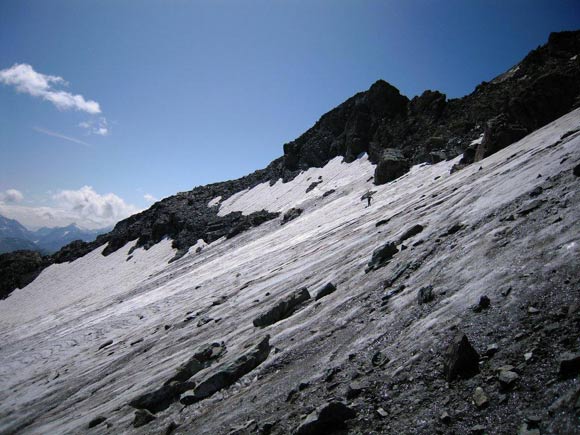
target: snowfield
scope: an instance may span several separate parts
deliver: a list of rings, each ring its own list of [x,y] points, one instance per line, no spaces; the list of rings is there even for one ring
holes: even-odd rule
[[[194,246],[179,261],[168,263],[175,253],[168,239],[146,251],[138,248],[129,256],[133,241],[107,257],[101,255],[104,246],[73,262],[48,266],[34,282],[0,302],[0,433],[56,434],[77,433],[163,433],[171,421],[179,424],[176,433],[221,434],[250,419],[276,415],[281,433],[288,433],[299,416],[287,400],[288,392],[300,382],[319,382],[327,369],[378,348],[391,359],[384,369],[390,376],[399,373],[421,355],[430,355],[446,339],[444,335],[483,294],[491,295],[513,285],[511,304],[517,304],[520,297],[513,277],[522,275],[540,248],[543,256],[536,272],[579,263],[580,253],[578,187],[565,189],[559,180],[580,162],[580,132],[561,138],[564,133],[580,128],[580,110],[576,110],[490,157],[450,175],[456,159],[432,165],[417,165],[401,178],[379,187],[372,184],[374,167],[365,156],[348,165],[336,157],[323,168],[310,168],[288,183],[262,184],[224,199],[217,197],[207,205],[219,208],[220,217],[237,210],[247,214],[264,209],[283,213],[295,206],[305,210],[299,217],[281,226],[278,218],[233,238]],[[231,387],[185,409],[177,402],[156,415],[156,420],[138,429],[132,426],[135,410],[127,404],[135,397],[160,387],[201,344],[224,341],[227,349],[224,358],[199,374],[199,378],[236,358],[267,333],[274,348],[266,361]],[[313,297],[326,282],[334,282],[338,291],[316,302],[311,301],[292,316],[263,329],[254,327],[251,321],[286,294],[306,286]],[[364,272],[374,250],[388,241],[395,241],[413,224],[421,224],[425,230],[404,242],[408,249],[401,250],[388,265],[374,272]],[[519,224],[530,215],[517,212],[533,200],[528,193],[543,185],[542,207],[558,202],[559,214],[544,216],[536,232],[520,233]],[[390,300],[388,312],[378,311],[384,285],[400,268],[407,268],[395,279],[406,288]],[[416,289],[431,284],[439,296],[433,309],[416,314]],[[88,430],[88,423],[98,416],[106,416],[106,422]],[[375,191],[370,208],[360,198],[369,190]],[[501,219],[506,213],[515,215],[515,222]],[[454,224],[460,230],[444,235]],[[312,401],[323,393],[312,391]],[[221,296],[225,302],[212,305]],[[418,429],[421,421],[410,421]]]

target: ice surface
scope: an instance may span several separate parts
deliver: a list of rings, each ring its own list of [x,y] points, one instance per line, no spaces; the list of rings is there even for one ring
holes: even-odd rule
[[[233,421],[250,408],[269,407],[276,394],[286,397],[286,385],[304,372],[303,363],[323,371],[331,363],[367,346],[396,318],[396,313],[415,303],[415,288],[448,277],[450,296],[395,340],[390,350],[394,369],[404,356],[431,345],[433,327],[450,321],[476,300],[491,279],[501,280],[507,270],[489,267],[476,261],[494,239],[494,232],[485,227],[444,259],[428,257],[429,244],[402,252],[392,264],[376,273],[363,273],[373,250],[388,240],[396,240],[409,226],[420,222],[426,229],[409,242],[422,239],[433,243],[445,229],[458,222],[469,228],[552,176],[569,169],[580,160],[580,134],[557,144],[562,134],[580,125],[580,114],[577,110],[488,158],[451,175],[449,170],[460,158],[432,165],[418,165],[400,179],[378,187],[371,184],[374,167],[365,156],[348,165],[336,157],[323,168],[311,168],[288,183],[262,184],[223,200],[215,198],[207,206],[219,206],[220,216],[236,210],[248,214],[262,209],[283,212],[294,206],[305,209],[301,216],[283,226],[275,219],[229,240],[222,239],[208,245],[201,241],[182,258],[169,264],[174,252],[168,239],[146,251],[140,248],[128,256],[132,243],[105,258],[100,254],[104,246],[71,263],[49,266],[33,283],[0,302],[0,432],[43,433],[85,433],[89,420],[104,413],[112,425],[108,433],[143,432],[159,433],[176,414],[160,414],[157,421],[137,431],[131,427],[132,410],[127,404],[132,398],[157,387],[202,343],[223,340],[227,346],[225,362],[235,359],[252,342],[267,332],[280,352],[271,354],[266,363],[220,396],[191,407],[179,415],[194,422],[191,433],[216,433],[216,425]],[[426,258],[421,268],[407,281],[408,289],[392,300],[392,311],[369,326],[360,321],[361,303],[368,293],[382,287],[384,279],[400,264],[422,256]],[[338,286],[336,292],[263,331],[253,327],[252,320],[271,304],[300,287],[307,286],[312,294],[330,280]],[[550,238],[554,250],[573,257],[579,254],[578,243],[561,235]],[[270,387],[269,393],[248,404],[235,398],[251,385],[252,391]],[[367,208],[361,197],[367,190],[376,190],[372,206]],[[306,360],[284,366],[281,362],[292,359],[292,355],[305,355]],[[212,307],[213,300],[226,295],[226,303]],[[197,320],[205,316],[213,320],[198,328]],[[306,194],[307,187],[317,181],[322,182]],[[388,223],[376,228],[377,221],[389,219]],[[106,340],[114,340],[111,345],[99,350]],[[336,192],[323,197],[330,188]]]

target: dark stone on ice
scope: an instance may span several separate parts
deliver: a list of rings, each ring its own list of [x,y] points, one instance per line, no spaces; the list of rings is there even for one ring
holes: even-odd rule
[[[223,295],[212,302],[212,306],[217,306],[222,304],[226,302],[228,298],[227,296]]]
[[[129,404],[131,406],[138,409],[143,409],[155,414],[166,409],[175,401],[179,398],[179,393],[174,382],[170,385],[164,385],[152,392],[144,394],[132,400]]]
[[[98,350],[101,350],[111,345],[112,343],[113,345],[113,340],[109,340],[105,342],[99,346]]]
[[[329,282],[323,287],[318,291],[315,297],[315,300],[318,300],[336,291],[336,287],[331,283]]]
[[[392,148],[386,148],[383,152],[375,169],[374,180],[376,185],[381,185],[396,179],[408,172],[410,168],[409,161],[405,158],[400,150]]]
[[[543,188],[540,186],[538,186],[532,190],[529,195],[531,197],[536,197],[542,194],[543,192]]]
[[[473,307],[473,311],[476,312],[480,312],[489,308],[491,303],[490,299],[486,295],[482,295],[480,298],[479,302]]]
[[[525,204],[518,210],[518,214],[524,216],[530,213],[540,207],[544,202],[545,201],[537,199],[535,200],[529,201],[529,202]]]
[[[457,378],[469,378],[479,373],[479,355],[470,343],[466,335],[462,333],[458,333],[451,342],[445,355],[444,370],[445,376],[448,381],[451,381]]]
[[[175,374],[162,386],[154,391],[142,395],[132,400],[129,405],[138,409],[146,409],[152,413],[156,413],[165,410],[174,402],[179,399],[180,394],[195,387],[194,381],[188,381],[191,377],[203,369],[208,367],[225,352],[226,347],[224,343],[212,343],[199,347],[188,361],[177,368]]]
[[[296,435],[314,435],[329,434],[337,430],[345,428],[345,421],[356,417],[356,411],[341,402],[336,401],[325,404],[307,416],[294,433]]]
[[[395,243],[391,242],[387,242],[386,244],[377,249],[373,251],[372,257],[365,270],[365,273],[376,270],[386,265],[398,251]]]
[[[107,420],[107,418],[103,416],[98,416],[89,422],[88,427],[88,428],[92,428],[99,425]]]
[[[299,208],[291,208],[284,214],[281,223],[283,225],[295,219],[301,215],[303,211],[303,209]]]
[[[265,327],[291,316],[298,308],[302,303],[310,299],[310,294],[306,288],[301,289],[296,291],[287,296],[273,306],[255,319],[253,321],[254,326],[259,327]]]
[[[318,180],[320,181],[313,182],[309,185],[305,192],[306,193],[310,192],[311,191],[317,187],[318,185],[322,183],[322,180]]]
[[[425,304],[430,302],[434,300],[434,297],[433,288],[430,284],[419,289],[417,299],[419,304]]]
[[[387,364],[390,360],[389,358],[380,351],[378,351],[372,356],[371,361],[372,365],[376,367],[381,367]]]
[[[249,351],[238,358],[234,361],[222,367],[212,374],[208,375],[205,379],[201,380],[192,393],[181,397],[181,403],[185,405],[189,405],[211,396],[219,390],[229,387],[245,375],[253,370],[266,360],[270,352],[271,348],[269,341],[270,336],[266,335]]]
[[[388,219],[384,219],[377,221],[379,222],[376,222],[375,226],[377,227],[387,224],[390,220],[390,218],[386,218]]]
[[[406,230],[400,237],[398,241],[399,245],[400,244],[406,240],[422,232],[424,228],[421,224],[416,224]]]
[[[143,426],[147,424],[156,419],[155,415],[148,411],[143,409],[139,409],[135,412],[135,416],[133,422],[133,426],[136,428]]]
[[[576,165],[573,169],[573,173],[576,177],[580,177],[580,164]]]

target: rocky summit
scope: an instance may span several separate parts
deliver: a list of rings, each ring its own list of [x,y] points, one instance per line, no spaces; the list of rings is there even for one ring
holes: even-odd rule
[[[447,434],[580,433],[580,226],[580,32],[557,32],[506,73],[478,85],[472,95],[450,100],[435,90],[410,99],[382,80],[327,113],[306,133],[284,146],[284,155],[267,167],[240,179],[199,187],[162,200],[149,209],[118,223],[112,231],[90,242],[75,241],[51,256],[25,251],[0,255],[0,433],[279,434]]]

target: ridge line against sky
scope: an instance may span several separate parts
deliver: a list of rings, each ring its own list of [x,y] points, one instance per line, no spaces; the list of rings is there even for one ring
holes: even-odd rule
[[[483,80],[489,81],[521,60],[530,50],[546,42],[551,31],[574,30],[580,22],[580,5],[577,1],[499,0],[317,1],[175,1],[145,0],[136,7],[132,2],[55,0],[50,2],[9,0],[0,3],[0,213],[31,227],[60,226],[73,222],[89,228],[110,225],[164,197],[196,186],[240,177],[264,166],[282,154],[282,145],[309,129],[324,113],[383,78],[410,98],[429,88],[446,92],[450,98],[468,94]],[[62,192],[75,192],[70,201],[62,201]]]

